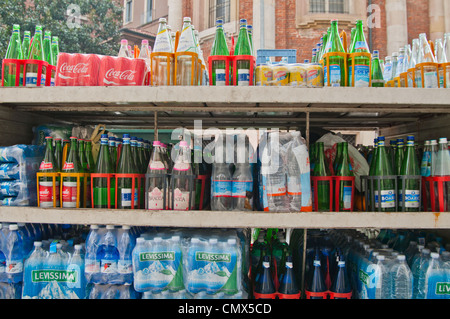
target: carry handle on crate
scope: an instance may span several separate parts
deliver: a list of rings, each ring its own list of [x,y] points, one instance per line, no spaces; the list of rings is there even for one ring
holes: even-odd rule
[[[262,64],[266,63],[266,58],[269,57],[287,57],[288,61],[286,62],[291,63],[296,63],[297,61],[297,50],[295,49],[261,49],[257,50],[257,59],[256,64]],[[274,65],[277,62],[273,62]]]

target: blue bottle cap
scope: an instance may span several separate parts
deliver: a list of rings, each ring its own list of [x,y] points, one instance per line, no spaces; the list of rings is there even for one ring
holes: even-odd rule
[[[380,136],[379,138],[378,136],[378,141],[385,141],[385,137],[384,136]]]
[[[108,135],[106,134],[102,134],[101,136],[102,140],[104,138],[108,138]]]
[[[123,138],[130,138],[130,135],[128,134],[123,134]]]
[[[408,141],[414,141],[415,139],[416,138],[412,135],[408,135],[407,138]]]
[[[115,141],[115,137],[111,136],[113,137],[109,137],[110,142],[111,141]]]

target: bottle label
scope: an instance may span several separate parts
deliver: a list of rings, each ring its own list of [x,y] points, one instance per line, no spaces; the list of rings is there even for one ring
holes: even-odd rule
[[[225,181],[213,180],[213,197],[231,197],[232,195],[232,181]]]
[[[27,72],[26,74],[26,78],[25,80],[26,86],[31,87],[35,87],[37,86],[38,78],[38,74],[36,73]],[[43,74],[42,73],[41,78],[40,86],[45,86],[45,75]]]
[[[100,262],[100,272],[104,274],[110,274],[117,273],[118,269],[117,260],[113,260],[103,259]]]
[[[160,31],[157,35],[156,41],[154,47],[154,52],[171,52],[171,46],[169,41],[169,37],[165,28],[164,30]]]
[[[395,191],[393,190],[382,190],[381,193],[381,208],[394,208],[395,206]],[[380,201],[378,191],[375,191],[375,207],[379,209]]]
[[[434,72],[424,72],[424,87],[427,88],[438,88],[438,79],[437,74],[434,70]]]
[[[226,70],[224,69],[217,69],[215,70],[216,74],[216,86],[225,86],[226,84]]]
[[[71,163],[66,161],[63,166],[63,170],[73,170],[74,168],[74,163]]]
[[[6,263],[6,267],[5,272],[8,274],[13,274],[22,273],[23,271],[23,261],[21,260],[7,260]]]
[[[238,86],[249,86],[250,84],[250,70],[248,69],[238,69],[237,79],[238,81]]]
[[[194,40],[192,36],[192,30],[190,26],[183,28],[181,35],[180,36],[179,43],[177,48],[177,52],[195,52],[196,47],[195,46]]]
[[[148,209],[151,210],[164,210],[164,203],[163,192],[157,187],[156,187],[150,192],[148,192]]]
[[[85,273],[91,274],[100,272],[100,263],[98,260],[94,259],[90,259],[86,258],[85,261]]]
[[[370,70],[369,66],[365,65],[355,65],[355,72],[354,87],[369,87],[370,75]],[[353,72],[353,68],[351,65],[349,68],[349,77],[351,83],[352,81]]]
[[[32,270],[32,276],[31,280],[33,283],[50,282],[54,282],[52,281],[59,282],[74,283],[78,282],[79,273],[73,270],[48,270],[42,269],[40,270]]]
[[[188,191],[181,191],[181,190],[177,188],[174,192],[174,210],[188,210],[189,208],[189,200],[190,192]]]
[[[178,171],[188,171],[190,168],[190,164],[188,163],[176,163],[173,168],[173,170]]]
[[[151,162],[149,168],[150,166],[150,170],[165,170],[166,168],[163,162],[159,161],[154,161],[156,162]]]
[[[49,170],[53,169],[53,164],[50,162],[46,162],[42,161],[40,165],[39,171],[40,170]]]
[[[233,181],[232,184],[232,197],[239,198],[246,198],[247,196],[247,192],[252,192],[253,190],[253,182],[251,181]]]
[[[420,191],[418,190],[405,190],[405,208],[419,208],[420,198]],[[399,204],[400,207],[403,207],[403,192],[401,189],[398,196]]]
[[[76,208],[77,204],[77,182],[64,182],[63,180],[62,187],[62,203],[64,208]],[[81,191],[80,193],[80,198],[81,196]]]
[[[287,192],[286,185],[286,179],[282,180],[278,183],[276,184],[270,183],[268,182],[266,186],[265,184],[266,193],[267,191],[267,196],[271,197],[284,196],[285,196]]]
[[[431,153],[429,152],[425,152],[423,156],[423,159],[421,165],[421,175],[425,177],[427,177],[431,176],[431,165],[430,167],[431,161]]]
[[[289,176],[288,178],[288,182],[287,191],[288,195],[295,196],[300,196],[302,195],[301,186],[301,177],[299,176]]]
[[[39,185],[39,197],[40,207],[46,208],[50,207],[53,207],[53,182],[41,182],[40,180]],[[56,205],[59,206],[60,198],[60,184],[57,180],[55,183],[56,199]]]
[[[131,207],[132,203],[132,189],[130,188],[122,188],[121,191],[121,203],[122,207]],[[139,190],[135,189],[134,200],[134,206],[136,207],[138,204],[138,191]]]
[[[340,65],[330,65],[330,83],[331,87],[340,87],[341,85],[341,70]],[[328,66],[324,66],[324,80],[325,86],[328,86]]]
[[[133,273],[132,261],[130,260],[119,260],[117,265],[117,269],[120,274],[129,274]]]
[[[349,210],[351,209],[352,197],[352,187],[350,186],[343,186],[343,209],[345,210]]]
[[[365,41],[356,41],[355,44],[355,50],[368,50],[368,49],[367,45]]]

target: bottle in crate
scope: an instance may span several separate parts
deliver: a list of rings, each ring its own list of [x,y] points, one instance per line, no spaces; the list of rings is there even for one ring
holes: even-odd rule
[[[343,46],[341,39],[339,35],[338,24],[338,20],[333,20],[331,23],[331,28],[330,33],[324,52],[323,60],[324,70],[324,85],[334,87],[342,87],[346,86],[346,77],[347,73],[346,66],[346,59],[344,56],[346,52]]]
[[[235,47],[234,54],[235,56],[244,55],[252,55],[250,43],[248,35],[247,26],[247,19],[240,19],[240,29],[237,42]],[[236,70],[232,71],[234,72],[235,81],[237,86],[250,86],[250,76],[251,78],[250,69],[250,61],[244,60],[238,60],[236,63]]]
[[[20,39],[20,26],[17,24],[13,25],[13,30],[7,50],[6,54],[5,59],[22,59],[24,58],[21,44]],[[16,71],[17,65],[15,64],[6,64],[5,62],[3,72],[4,72],[3,77],[3,86],[16,86],[16,75],[17,69]],[[22,86],[23,84],[23,78],[20,78],[19,85]],[[24,76],[21,71],[21,77]]]
[[[115,207],[115,179],[111,177],[94,177],[92,186],[93,188],[93,198],[94,208],[109,208]],[[95,168],[94,169],[94,174],[112,174],[115,172],[112,160],[111,161],[108,145],[108,138],[107,134],[102,134],[101,137],[100,149],[98,155]],[[110,195],[109,203],[108,200],[108,191]],[[110,184],[108,189],[108,178]]]
[[[200,65],[198,60],[199,58],[194,32],[190,17],[184,17],[182,29],[176,52],[177,54],[175,64],[176,62],[176,85],[181,86],[185,86],[198,85],[198,77]]]
[[[54,207],[54,196],[56,199],[55,203],[57,208],[60,206],[60,178],[55,176],[55,186],[53,183],[53,177],[49,176],[41,176],[38,178],[39,188],[39,206],[45,208]],[[59,172],[59,167],[55,160],[53,149],[53,137],[46,137],[46,151],[43,159],[40,165],[39,173],[55,173]]]
[[[152,210],[163,210],[167,208],[168,198],[169,195],[167,189],[168,191],[167,179],[166,175],[168,171],[168,168],[165,162],[161,147],[161,143],[158,141],[153,141],[153,150],[150,161],[148,166],[147,173],[151,175],[147,181],[148,182],[147,195],[147,209]],[[164,198],[166,198],[165,203]]]
[[[318,211],[330,211],[330,181],[317,181],[317,189],[314,189],[314,193],[318,195],[316,196],[314,195],[317,200],[317,207]],[[318,142],[317,159],[314,168],[313,176],[318,177],[326,177],[331,175],[329,171],[324,151],[324,142]]]
[[[348,63],[348,86],[355,87],[369,87],[371,76],[370,72],[371,60],[370,56],[360,55],[352,55],[358,53],[370,53],[364,33],[362,20],[358,20],[356,24],[356,31],[354,39],[352,43],[351,49],[349,50],[350,56]]]
[[[275,286],[273,282],[273,277],[271,269],[271,264],[269,256],[264,256],[262,260],[262,270],[260,275],[259,275],[255,284],[255,297],[258,299],[264,299],[264,295],[268,295],[268,296],[276,294]]]
[[[153,53],[151,55],[151,68],[152,72],[151,77],[152,81],[152,85],[160,86],[163,85],[173,85],[174,77],[174,65],[173,56],[169,55],[173,52],[173,48],[171,42],[169,31],[167,29],[167,22],[166,18],[160,18],[159,21],[158,31],[153,49]]]
[[[62,179],[62,197],[61,199],[63,208],[72,208],[83,207],[83,193],[84,189],[82,179],[74,176],[64,176]],[[74,174],[84,173],[83,167],[81,165],[78,154],[77,138],[73,136],[70,137],[71,145],[69,153],[62,169],[62,173],[76,173]]]
[[[399,210],[408,211],[416,211],[416,212],[420,210],[420,198],[421,194],[420,185],[420,181],[416,178],[402,178],[399,180],[398,191],[398,200]],[[414,136],[408,136],[407,139],[406,151],[405,152],[402,163],[399,173],[400,176],[408,176],[415,177],[420,176],[420,171],[418,161],[415,152],[414,140]],[[403,195],[403,187],[405,188],[405,194]],[[405,197],[403,200],[403,196]]]
[[[194,183],[191,162],[191,153],[188,145],[186,141],[182,141],[179,143],[179,147],[172,170],[172,174],[169,195],[169,209],[174,210],[189,210],[193,209],[195,194]]]
[[[43,33],[42,26],[37,25],[35,29],[35,33],[33,39],[30,49],[28,59],[44,61],[45,54],[44,56],[43,38]],[[28,64],[26,69],[25,86],[29,86],[33,87],[37,86],[38,80],[40,82],[40,86],[45,86],[45,74],[46,70],[43,66],[42,69],[41,80],[38,79],[38,68],[39,68],[38,64]]]
[[[372,87],[383,87],[385,86],[385,82],[383,77],[383,73],[379,57],[379,51],[374,49],[373,54],[371,70],[371,77]]]
[[[434,54],[430,46],[425,33],[421,33],[419,36],[419,52],[418,59],[415,72],[417,87],[422,88],[438,88],[438,68]]]
[[[223,20],[219,18],[216,22],[216,33],[211,52],[211,56],[229,56],[230,53],[228,48],[224,31],[223,26]],[[217,61],[213,61],[211,78],[213,86],[226,86],[226,61],[219,60]],[[232,73],[230,64],[229,75],[229,85],[232,81],[231,82]]]
[[[339,211],[351,210],[353,198],[352,197],[353,190],[352,187],[352,181],[339,181],[340,185],[339,186]],[[354,176],[348,152],[348,143],[343,141],[342,146],[341,157],[336,167],[335,176],[349,177]],[[337,210],[337,207],[334,208]]]
[[[43,44],[44,56],[44,61],[45,61],[50,65],[56,65],[56,61],[55,61],[53,56],[53,52],[51,49],[51,31],[45,31],[44,34]]]
[[[134,196],[134,207],[138,207],[138,182],[136,178],[135,185],[134,194],[132,194],[132,186],[133,178],[119,176],[117,179],[117,201],[116,206],[120,209],[132,209],[132,196]],[[117,174],[136,174],[137,170],[132,156],[132,153],[129,134],[123,134],[123,146],[118,163],[117,170]]]
[[[23,40],[22,45],[23,58],[26,59],[28,58],[30,48],[31,38],[31,32],[29,31],[24,31],[24,36]]]

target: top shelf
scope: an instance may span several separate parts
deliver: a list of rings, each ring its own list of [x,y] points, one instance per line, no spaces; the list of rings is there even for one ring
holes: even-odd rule
[[[352,124],[362,127],[382,127],[416,121],[421,118],[438,114],[450,114],[450,91],[441,89],[375,88],[302,88],[280,87],[133,87],[54,87],[32,88],[0,88],[0,105],[13,110],[45,114],[61,120],[71,120],[75,123],[89,124],[91,120],[96,123],[100,120],[106,124],[145,126],[154,125],[154,112],[158,112],[158,127],[162,128],[166,125],[193,125],[192,119],[202,119],[208,124],[220,124],[224,126],[242,125],[244,117],[247,126],[260,126],[277,124],[281,127],[297,127],[308,120],[313,126],[328,127],[347,127]]]

